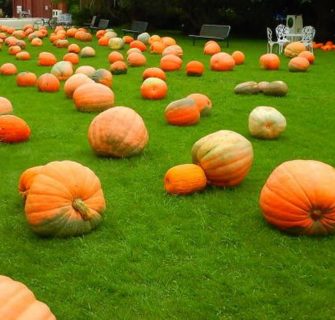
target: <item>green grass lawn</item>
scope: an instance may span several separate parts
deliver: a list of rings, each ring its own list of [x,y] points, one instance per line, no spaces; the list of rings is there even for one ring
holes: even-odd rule
[[[281,66],[279,71],[266,71],[259,68],[258,59],[266,50],[266,41],[233,39],[229,48],[222,48],[228,53],[241,49],[246,55],[246,62],[231,72],[214,72],[209,70],[209,57],[202,54],[203,42],[199,40],[194,47],[191,40],[177,35],[177,40],[184,50],[184,63],[194,59],[204,62],[206,70],[202,77],[187,77],[184,69],[167,74],[168,94],[164,100],[150,101],[142,99],[140,93],[141,77],[144,67],[129,68],[128,74],[112,77],[116,105],[132,107],[143,117],[151,138],[143,154],[127,159],[100,158],[92,152],[87,139],[88,126],[96,114],[77,112],[72,100],[66,98],[63,90],[56,93],[39,93],[36,88],[21,88],[16,86],[15,76],[0,76],[0,95],[10,99],[14,107],[14,114],[26,120],[32,131],[31,139],[25,143],[0,146],[1,172],[0,195],[0,274],[9,276],[26,284],[39,299],[47,303],[59,320],[138,319],[152,320],[163,319],[246,319],[334,319],[335,264],[334,237],[296,237],[279,232],[264,221],[258,205],[260,190],[272,170],[283,161],[295,159],[316,159],[335,166],[335,136],[333,122],[335,118],[335,80],[333,73],[335,66],[334,52],[316,52],[316,60],[307,73],[290,73],[287,67],[288,59],[281,55]],[[25,168],[64,159],[76,161],[92,169],[101,180],[107,203],[104,221],[99,228],[84,236],[64,239],[43,239],[32,233],[25,219],[23,202],[17,191],[18,178]],[[203,192],[189,196],[172,196],[165,193],[163,185],[164,174],[171,166],[191,162],[191,150],[193,143],[203,136],[221,129],[235,130],[251,141],[254,149],[254,161],[251,171],[241,185],[232,189],[209,187]],[[213,102],[212,115],[205,117],[195,126],[179,127],[168,125],[164,119],[164,110],[169,102],[182,98],[193,92],[205,93]],[[248,115],[253,108],[260,105],[274,106],[287,118],[287,129],[278,140],[268,141],[255,139],[248,133]],[[261,95],[245,96],[235,95],[232,90],[236,84],[249,80],[284,80],[290,86],[287,97],[273,97]],[[54,48],[46,38],[42,48],[26,47],[32,55],[31,61],[18,61],[8,54],[5,45],[0,53],[0,63],[14,62],[20,71],[32,71],[39,75],[48,71],[52,68],[36,66],[37,54],[41,51],[53,51],[60,60],[67,50]],[[109,68],[107,56],[110,51],[107,47],[99,47],[95,41],[83,44],[96,47],[96,58],[81,58],[80,65]],[[158,66],[160,57],[146,53],[147,66]]]

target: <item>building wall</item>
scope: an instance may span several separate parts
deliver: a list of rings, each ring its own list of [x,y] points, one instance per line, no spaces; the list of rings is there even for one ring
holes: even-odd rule
[[[50,18],[52,15],[52,9],[60,9],[64,11],[62,12],[66,12],[66,7],[65,5],[61,3],[57,5],[53,5],[51,0],[12,0],[13,8],[13,17],[19,17],[19,13],[17,11],[17,6],[21,6],[23,11],[30,12],[31,16],[34,17],[39,17]]]

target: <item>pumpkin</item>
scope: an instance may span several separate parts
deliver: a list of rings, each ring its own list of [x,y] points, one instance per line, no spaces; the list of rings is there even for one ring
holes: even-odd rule
[[[130,48],[136,48],[143,52],[144,51],[146,51],[146,45],[142,42],[138,40],[135,40],[130,43]]]
[[[79,30],[75,33],[74,38],[81,41],[86,42],[92,41],[92,34],[90,34],[90,33],[83,30],[81,30],[77,29]]]
[[[203,51],[205,55],[211,55],[211,56],[220,52],[221,52],[221,48],[219,44],[215,41],[211,40],[213,41],[209,41],[205,44],[204,49]]]
[[[97,30],[96,34],[95,34],[98,39],[99,39],[104,36],[104,35],[107,31],[104,29],[99,29],[101,30]]]
[[[186,66],[186,74],[189,76],[200,76],[202,75],[204,71],[204,67],[203,63],[199,61],[194,60],[189,62],[188,62]]]
[[[237,50],[232,53],[232,56],[235,62],[235,65],[239,65],[244,63],[245,59],[245,56],[243,52]]]
[[[263,88],[263,92],[265,95],[278,96],[283,96],[287,95],[288,91],[288,87],[286,83],[285,82],[280,80],[276,80],[269,83]]]
[[[101,111],[105,110],[114,106],[114,94],[112,90],[108,87],[100,83],[86,83],[81,85],[74,91],[73,95],[73,99],[75,106],[79,111],[86,112],[90,112]]]
[[[129,54],[127,58],[127,61],[130,66],[135,67],[143,66],[147,63],[146,58],[142,53],[132,52],[134,53]]]
[[[163,56],[160,61],[160,68],[165,71],[175,71],[180,69],[182,65],[182,61],[181,58],[173,54],[169,54],[164,56]]]
[[[126,35],[121,38],[124,40],[125,44],[130,44],[133,40],[134,42],[134,38],[132,36]]]
[[[38,57],[38,65],[45,66],[50,66],[54,65],[57,61],[55,55],[49,52],[41,52]]]
[[[57,48],[67,48],[69,45],[69,41],[66,39],[59,39],[55,41],[54,44]]]
[[[166,47],[173,45],[177,44],[176,43],[176,40],[174,38],[167,36],[163,36],[165,37],[161,37],[161,40]]]
[[[110,70],[113,75],[126,74],[127,72],[127,66],[125,62],[123,61],[114,61],[110,66]]]
[[[243,136],[236,132],[228,130],[221,130],[205,136],[197,141],[192,148],[192,162],[202,167],[206,175],[209,184],[224,187],[231,187],[240,184],[244,179],[250,170],[253,160],[253,149],[251,143]]]
[[[150,35],[146,32],[144,32],[140,33],[137,37],[137,41],[138,40],[144,43],[144,44],[148,44],[150,39]]]
[[[314,160],[291,160],[283,163],[276,167],[270,175],[261,190],[259,202],[263,215],[267,222],[281,230],[291,233],[301,235],[322,235],[333,234],[335,231],[335,171],[333,167],[325,163]]]
[[[63,61],[66,61],[71,62],[72,65],[78,64],[79,62],[79,55],[75,53],[69,52],[71,53],[66,53],[63,57]]]
[[[165,47],[164,43],[160,41],[155,41],[150,44],[150,53],[155,54],[162,54],[163,50],[164,52]]]
[[[100,83],[107,86],[107,87],[111,87],[112,85],[112,74],[109,70],[102,68],[98,69],[97,69],[93,75],[92,78],[95,82]]]
[[[181,58],[182,58],[183,54],[183,50],[180,46],[175,44],[176,45],[172,45],[168,46],[163,50],[162,55],[163,56],[169,55],[172,54],[177,56]]]
[[[307,58],[301,57],[300,57],[297,56],[289,60],[288,67],[289,71],[294,72],[303,72],[307,71],[310,65],[310,64]]]
[[[150,36],[149,43],[150,44],[152,44],[154,42],[162,42],[161,37],[158,35],[157,34]]]
[[[165,110],[165,118],[168,123],[173,125],[184,126],[192,125],[197,123],[200,119],[200,113],[198,108],[195,102],[192,98],[184,98],[172,102],[168,104]]]
[[[36,175],[40,173],[43,166],[35,166],[25,170],[20,176],[18,186],[18,190],[20,194],[23,198],[25,200],[29,192],[29,190],[33,181],[36,176]]]
[[[30,60],[31,58],[31,56],[29,52],[25,51],[21,51],[16,54],[16,59],[19,60]]]
[[[0,116],[0,142],[11,143],[15,143],[27,141],[29,139],[31,132],[30,128],[24,120],[19,117],[12,115],[5,114]]]
[[[37,75],[31,72],[20,72],[16,77],[16,82],[18,86],[24,87],[31,86],[35,86],[37,81]]]
[[[306,50],[301,52],[298,55],[298,57],[302,57],[306,58],[309,62],[311,64],[313,64],[315,60],[315,57],[313,53],[309,51]]]
[[[199,111],[201,116],[204,116],[209,115],[212,109],[212,102],[209,98],[209,97],[203,94],[199,93],[193,93],[189,95],[186,97],[194,100],[197,107]]]
[[[60,87],[60,83],[57,77],[51,73],[45,73],[38,77],[37,82],[37,86],[39,91],[46,92],[54,92],[59,91]]]
[[[111,48],[113,50],[119,50],[123,48],[125,43],[123,39],[119,37],[114,37],[109,39],[108,44],[109,48]]]
[[[168,87],[165,81],[159,78],[154,77],[150,77],[146,79],[145,79],[142,84],[140,89],[142,97],[146,99],[156,100],[157,99],[162,99],[166,96],[168,89]]]
[[[71,53],[77,53],[77,55],[80,51],[82,49],[78,46],[80,45],[75,44],[70,44],[67,49],[68,52]]]
[[[42,46],[43,44],[43,40],[37,37],[35,39],[34,37],[31,41],[31,45],[34,46]]]
[[[25,212],[28,223],[34,233],[43,236],[48,236],[63,237],[81,235],[89,232],[96,227],[101,222],[103,212],[105,209],[105,200],[99,179],[92,170],[76,162],[65,160],[67,161],[55,161],[44,165],[39,173],[35,175],[29,189],[25,204]]]
[[[37,300],[34,294],[27,286],[20,282],[14,280],[6,276],[0,275],[0,318],[4,320],[13,320],[17,319],[26,320],[56,320],[56,318],[53,314],[50,309],[46,304],[42,302]]]
[[[262,54],[261,56],[259,60],[259,61],[261,68],[265,69],[266,70],[278,70],[280,66],[280,61],[279,56],[273,53]]]
[[[75,34],[78,30],[78,29],[74,27],[70,27],[70,28],[66,30],[66,36],[70,38],[72,38],[76,35]]]
[[[93,47],[87,46],[85,47],[83,47],[80,52],[80,57],[84,57],[85,58],[90,57],[94,57],[96,55],[95,50]]]
[[[306,50],[306,48],[302,42],[298,41],[294,42],[292,42],[287,44],[284,49],[284,55],[291,58],[296,56],[301,52]]]
[[[166,81],[166,73],[161,69],[157,67],[153,67],[145,69],[142,75],[142,79],[144,80],[150,77],[154,77],[159,78],[165,81]]]
[[[22,50],[20,46],[16,45],[12,46],[11,45],[8,49],[8,53],[11,55],[15,55],[20,52],[22,51],[20,50]]]
[[[266,81],[262,81],[258,83],[258,86],[259,92],[264,92],[264,89],[268,86],[270,82]]]
[[[258,83],[254,81],[245,81],[247,82],[243,82],[235,86],[234,91],[235,94],[255,94],[259,92],[260,91],[259,88]]]
[[[139,49],[134,47],[135,48],[131,48],[127,50],[127,53],[126,51],[127,56],[134,52],[141,53],[143,52]]]
[[[67,79],[64,84],[64,91],[67,97],[72,98],[74,91],[81,85],[87,83],[94,83],[94,81],[85,74],[81,73],[76,73]]]
[[[124,106],[117,106],[100,113],[92,121],[89,127],[88,134],[88,141],[95,153],[102,156],[107,156],[120,158],[129,157],[138,154],[143,150],[147,143],[149,138],[147,130],[142,117],[132,109]]]
[[[96,70],[94,67],[88,65],[84,65],[79,67],[75,70],[75,74],[80,73],[84,74],[91,78],[92,78],[92,77]]]
[[[58,80],[67,80],[72,74],[73,76],[73,70],[72,63],[68,61],[59,61],[61,62],[57,62],[51,69],[51,73],[56,76]]]
[[[164,187],[167,192],[171,194],[182,195],[191,194],[195,192],[203,190],[207,186],[207,181],[206,176],[203,170],[200,166],[193,164],[182,164],[173,167],[169,169],[166,173],[164,177]]]
[[[250,134],[255,137],[265,139],[274,139],[280,136],[281,133],[285,130],[286,126],[286,120],[284,116],[276,109],[272,107],[266,106],[258,106],[250,112],[248,121]]]
[[[4,97],[0,97],[0,115],[8,114],[13,112],[13,108],[12,104],[10,100]]]
[[[115,51],[113,51],[109,53],[108,58],[109,63],[111,64],[117,61],[124,61],[124,57],[121,52]]]
[[[14,64],[10,63],[5,63],[0,66],[0,74],[5,75],[14,75],[18,72],[17,68]]]
[[[228,54],[223,52],[220,52],[213,55],[212,56],[210,60],[210,62],[211,70],[218,71],[229,71],[233,70],[235,66],[235,62],[231,55]]]

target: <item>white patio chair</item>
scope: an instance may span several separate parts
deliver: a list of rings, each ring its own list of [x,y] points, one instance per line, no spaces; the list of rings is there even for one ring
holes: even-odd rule
[[[312,26],[305,26],[304,28],[303,26],[301,33],[302,33],[302,37],[301,42],[305,45],[306,49],[307,49],[313,53],[313,42],[315,35],[316,31],[314,27]]]
[[[289,28],[283,24],[279,24],[276,28],[275,30],[276,32],[277,40],[279,48],[279,54],[281,54],[285,45],[286,44],[290,42],[287,38],[287,36],[289,33]]]
[[[267,28],[267,53],[272,53],[273,48],[277,43],[278,47],[278,51],[279,49],[279,43],[277,41],[273,41],[272,36],[272,31],[268,26]]]

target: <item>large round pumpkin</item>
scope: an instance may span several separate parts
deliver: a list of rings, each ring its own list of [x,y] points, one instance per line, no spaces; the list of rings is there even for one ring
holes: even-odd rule
[[[163,99],[166,95],[168,91],[168,87],[165,81],[159,78],[154,77],[150,77],[146,79],[145,79],[142,84],[140,89],[142,97],[146,99],[156,100],[157,99]]]
[[[34,86],[36,85],[37,77],[35,73],[29,72],[21,72],[17,74],[16,78],[16,82],[18,86],[26,87],[29,86]]]
[[[229,53],[220,52],[215,54],[211,57],[210,62],[211,70],[218,71],[229,71],[233,70],[235,66],[235,62],[231,55],[227,54]]]
[[[122,158],[132,156],[142,152],[148,141],[148,133],[142,117],[132,109],[124,106],[116,106],[97,115],[90,124],[88,132],[88,139],[92,148],[98,155]]]
[[[29,139],[31,132],[30,128],[26,122],[22,119],[21,118],[14,115],[10,115],[6,114],[8,115],[1,115],[0,118],[0,142],[11,143],[16,143],[25,141]]]
[[[186,66],[186,74],[189,76],[201,76],[205,70],[204,65],[202,62],[195,60],[191,60],[193,61],[188,62]]]
[[[292,160],[283,163],[273,170],[262,189],[260,195],[260,207],[267,222],[282,230],[295,234],[316,235],[323,235],[335,233],[335,171],[333,167],[323,162],[312,160]]]
[[[168,54],[164,56],[163,56],[160,61],[160,68],[165,71],[175,71],[180,69],[182,65],[182,59],[176,55],[172,54]]]
[[[143,66],[145,65],[147,61],[145,56],[141,53],[134,52],[130,54],[129,54],[127,58],[127,61],[130,66],[135,67]]]
[[[54,65],[57,61],[57,59],[53,53],[47,52],[40,52],[38,58],[38,65],[45,66],[50,66]]]
[[[198,140],[192,147],[192,162],[201,166],[205,172],[209,184],[225,187],[229,187],[237,185],[242,182],[250,170],[253,160],[253,149],[251,143],[244,137],[238,133],[228,130],[220,130],[204,137]]]
[[[0,74],[5,75],[15,75],[18,71],[16,66],[12,63],[5,63],[0,66]]]
[[[31,184],[25,204],[25,211],[27,220],[32,230],[36,233],[43,236],[53,236],[62,237],[80,235],[89,232],[97,226],[102,221],[102,214],[105,208],[105,200],[99,179],[92,170],[76,162],[66,160],[50,162],[41,169],[40,173],[36,174]]]
[[[297,42],[292,42],[286,45],[286,46],[284,50],[284,55],[291,58],[296,56],[301,52],[306,50],[306,48],[302,42],[296,41]]]
[[[142,79],[144,80],[151,77],[159,78],[165,81],[166,81],[166,73],[161,69],[157,67],[152,67],[145,69],[142,75]]]
[[[273,53],[268,53],[266,54],[261,55],[259,61],[261,68],[268,70],[275,70],[279,69],[280,65],[280,61],[279,56]]]
[[[60,87],[60,83],[57,77],[51,73],[45,73],[41,75],[40,75],[38,79],[37,80],[37,86],[39,90],[39,91],[46,92],[54,92],[59,91]]]
[[[56,320],[56,318],[49,308],[46,304],[42,302],[37,300],[34,294],[27,286],[20,282],[14,280],[6,276],[0,275],[0,319],[5,320]]]
[[[289,71],[294,72],[303,72],[307,71],[310,65],[310,64],[307,58],[299,56],[298,56],[291,58],[288,64]]]
[[[78,110],[84,112],[90,112],[101,111],[105,110],[114,106],[114,93],[110,88],[105,85],[98,83],[87,83],[83,84],[76,89],[73,94],[73,100],[77,109]]]

